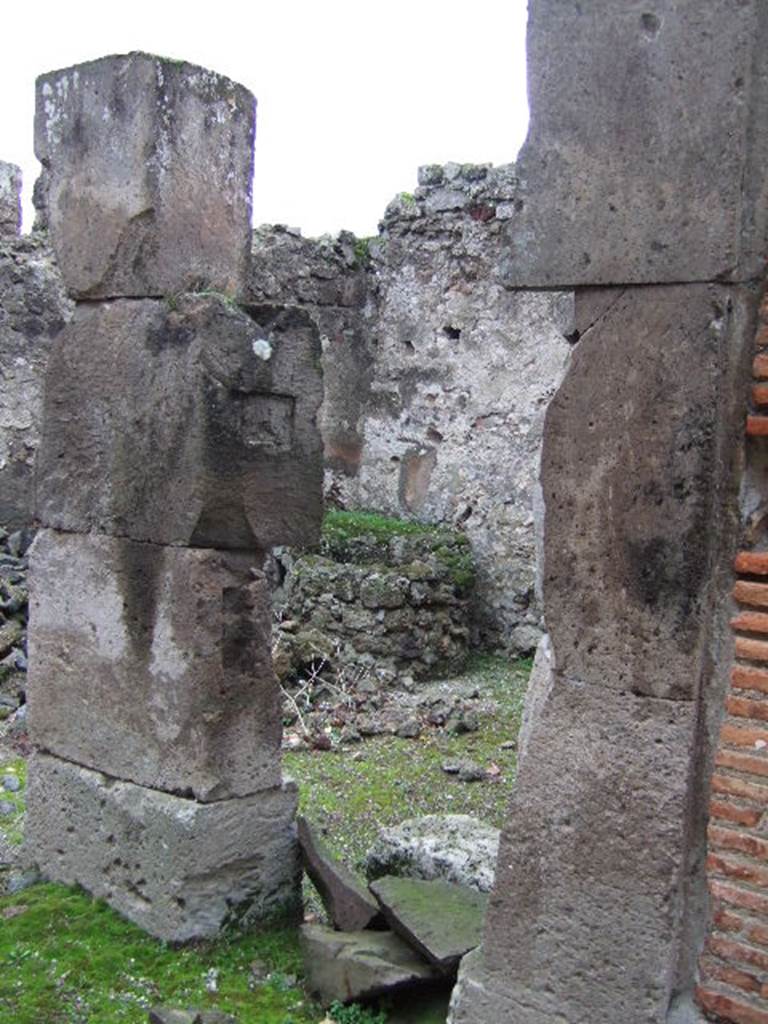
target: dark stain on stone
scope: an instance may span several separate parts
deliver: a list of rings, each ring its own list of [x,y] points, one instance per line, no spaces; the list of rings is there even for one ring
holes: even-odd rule
[[[267,641],[259,627],[259,621],[254,605],[253,595],[249,586],[225,587],[222,595],[223,617],[222,664],[225,670],[241,674],[252,674],[254,665],[254,647]]]
[[[186,347],[195,339],[195,329],[172,313],[158,324],[153,324],[148,328],[146,338],[146,347],[153,356],[157,356],[165,349]]]
[[[118,538],[119,585],[123,601],[125,626],[133,656],[143,668],[149,663],[153,642],[158,600],[158,589],[163,569],[163,549],[155,545],[135,542]]]

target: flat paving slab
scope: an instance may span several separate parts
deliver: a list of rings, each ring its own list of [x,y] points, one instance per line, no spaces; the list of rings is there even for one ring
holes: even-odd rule
[[[370,887],[392,928],[445,974],[456,970],[463,955],[478,946],[482,938],[483,925],[488,899],[485,895],[465,887],[442,881],[430,881],[388,876],[371,883]]]

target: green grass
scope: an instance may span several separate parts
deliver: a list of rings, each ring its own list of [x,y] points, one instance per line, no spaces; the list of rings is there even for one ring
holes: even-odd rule
[[[51,884],[36,886],[17,895],[0,899],[0,1020],[23,1024],[115,1024],[122,1022],[146,1023],[148,1007],[159,1004],[221,1010],[236,1015],[241,1024],[313,1024],[322,1018],[321,1009],[309,1001],[295,982],[302,969],[295,928],[275,924],[268,930],[239,935],[178,950],[150,938],[105,905],[78,891]],[[249,967],[255,960],[263,963],[271,973],[267,981],[254,985]],[[217,991],[212,993],[205,985],[215,976]]]
[[[322,530],[325,538],[342,540],[362,536],[372,536],[378,540],[389,540],[392,536],[409,535],[428,535],[444,534],[453,538],[463,537],[463,535],[447,530],[443,527],[426,524],[412,520],[405,520],[365,511],[330,509],[325,513]]]
[[[481,719],[479,731],[452,737],[437,730],[426,730],[418,740],[388,736],[372,737],[360,745],[340,748],[338,752],[296,751],[284,754],[284,769],[299,783],[301,812],[327,831],[325,838],[332,850],[356,869],[382,826],[392,825],[411,817],[432,813],[466,813],[501,827],[516,769],[516,749],[502,749],[502,744],[517,737],[531,661],[525,659],[512,664],[502,657],[475,657],[463,678],[478,685],[483,695],[494,697],[499,708],[494,715]],[[497,781],[465,783],[441,770],[443,761],[470,758],[486,769],[495,763],[500,770]]]
[[[317,1024],[324,1015],[300,988],[302,966],[295,927],[277,922],[261,931],[229,934],[218,941],[177,949],[147,936],[104,904],[76,890],[46,883],[0,899],[0,1021],[32,1024],[146,1024],[147,1007],[159,1004],[221,1010],[235,1015],[240,1024]],[[501,744],[517,736],[530,663],[486,656],[474,658],[464,678],[497,702],[497,712],[481,720],[480,731],[455,737],[429,730],[419,741],[379,736],[342,752],[295,752],[285,756],[285,769],[299,781],[301,809],[315,822],[328,827],[327,843],[353,867],[357,865],[381,827],[422,813],[469,813],[500,826],[516,769],[515,749],[502,749]],[[495,763],[500,768],[499,782],[461,783],[441,770],[444,759],[468,757],[487,767]],[[445,1017],[443,1005],[422,1007],[410,997],[404,1010],[392,1005],[391,1024],[436,1024]],[[11,843],[21,840],[23,789],[19,793],[2,795],[18,807],[17,815],[0,819],[0,830]],[[26,766],[22,758],[0,760],[0,775],[15,774],[24,784]],[[270,972],[267,980],[255,981],[250,967],[257,960]],[[215,975],[218,989],[210,992],[205,981]]]

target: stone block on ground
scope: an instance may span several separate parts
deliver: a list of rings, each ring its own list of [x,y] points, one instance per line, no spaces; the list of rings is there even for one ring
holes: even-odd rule
[[[297,821],[299,842],[305,870],[318,891],[334,927],[342,931],[358,931],[369,927],[380,915],[379,906],[365,886],[339,859],[333,856],[306,818],[300,816]]]
[[[216,296],[187,295],[168,303],[155,300],[122,300],[78,305],[74,319],[59,336],[48,366],[44,407],[44,427],[37,462],[37,511],[42,524],[69,531],[96,532],[163,544],[265,550],[277,544],[310,545],[318,539],[322,507],[322,445],[316,421],[322,397],[319,333],[307,313],[275,307],[258,307],[246,312]]]
[[[22,182],[21,171],[18,166],[0,160],[0,238],[7,236],[13,237],[19,234],[21,227],[21,203],[20,199]]]
[[[39,76],[36,90],[35,151],[46,172],[50,237],[70,294],[79,298],[163,296],[197,288],[239,294],[245,289],[249,259],[255,99],[245,88],[205,68],[140,52],[108,57]]]
[[[49,755],[37,754],[30,760],[25,853],[49,880],[83,887],[155,937],[171,942],[215,937],[225,925],[255,923],[298,908],[299,861],[294,822],[297,800],[296,786],[291,782],[253,796],[204,804],[114,779]]]
[[[407,986],[434,981],[441,975],[393,932],[383,931],[341,932],[318,925],[303,925],[300,930],[301,945],[304,958],[307,988],[326,1005],[336,1000],[349,1001],[365,999]]]
[[[499,842],[500,831],[468,815],[436,814],[409,819],[394,827],[383,828],[365,858],[365,873],[368,880],[390,875],[429,880],[439,879],[472,888],[480,892],[489,892],[493,886]]]
[[[135,783],[208,801],[244,795],[280,785],[280,695],[271,665],[269,595],[265,579],[252,571],[253,559],[249,554],[160,546],[95,535],[63,534],[44,529],[38,534],[31,552],[32,593],[29,638],[30,661],[28,687],[29,730],[35,744],[57,756]]]
[[[462,957],[480,944],[488,897],[472,889],[442,881],[427,881],[408,878],[385,877],[371,883],[371,890],[377,899],[390,926],[431,963],[447,974],[455,971]]]

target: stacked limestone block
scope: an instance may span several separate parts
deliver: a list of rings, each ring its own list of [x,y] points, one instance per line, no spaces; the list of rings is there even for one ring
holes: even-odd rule
[[[295,900],[298,870],[294,832],[295,786],[281,781],[279,699],[271,664],[269,597],[260,564],[269,545],[310,543],[318,537],[321,508],[321,443],[314,423],[321,398],[318,334],[306,316],[274,306],[245,310],[235,303],[246,283],[255,102],[246,89],[202,68],[132,53],[45,75],[37,86],[36,149],[46,171],[51,237],[68,291],[77,301],[73,319],[57,340],[49,362],[37,473],[37,512],[42,528],[31,553],[29,728],[37,750],[29,777],[28,851],[49,878],[82,885],[159,938],[175,941],[213,935],[228,921],[261,918]]]

